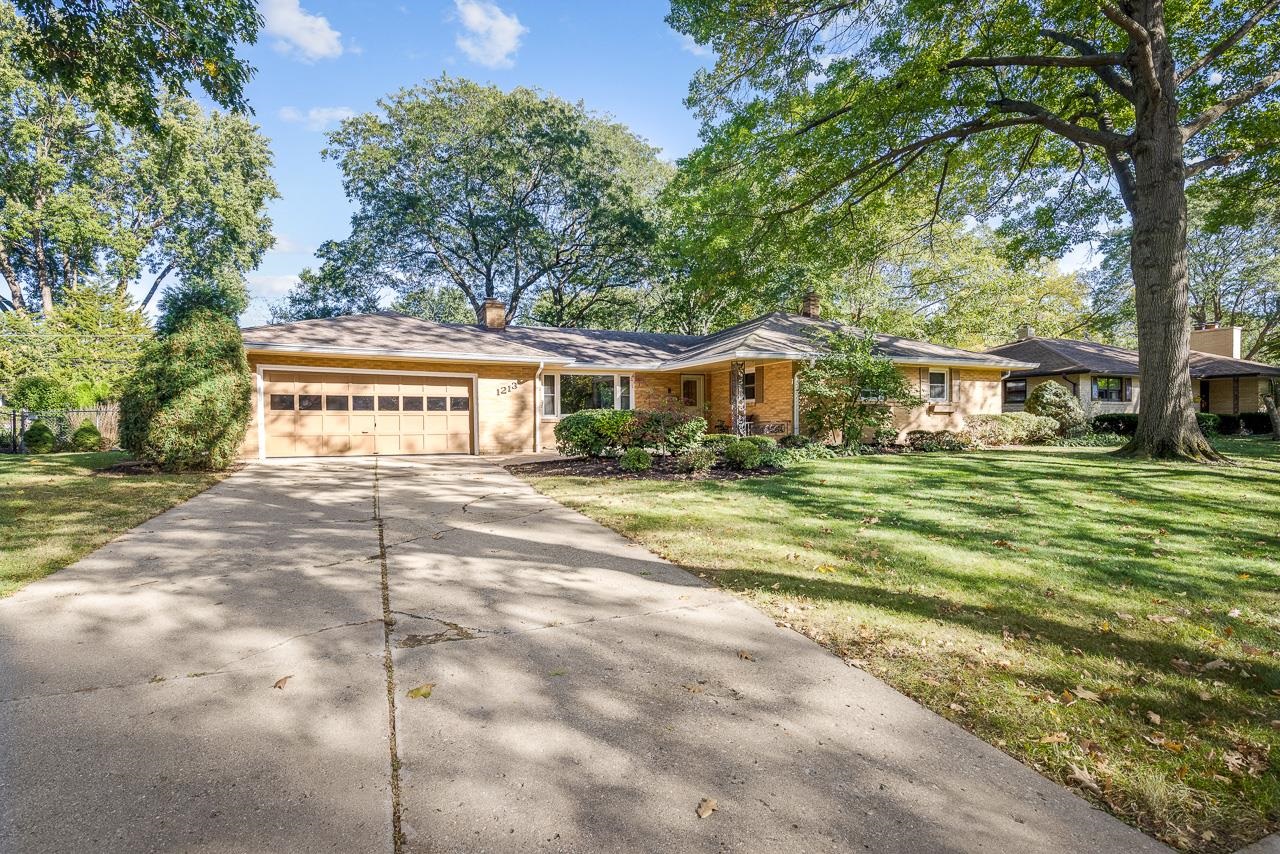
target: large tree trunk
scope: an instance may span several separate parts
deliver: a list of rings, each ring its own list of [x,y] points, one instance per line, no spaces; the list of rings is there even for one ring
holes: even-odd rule
[[[1203,436],[1196,421],[1189,367],[1189,290],[1187,274],[1187,208],[1185,190],[1184,145],[1179,122],[1173,64],[1163,33],[1163,11],[1158,0],[1140,4],[1148,19],[1141,21],[1153,33],[1152,46],[1161,93],[1137,105],[1136,140],[1131,150],[1134,173],[1131,256],[1135,294],[1140,366],[1140,405],[1136,435],[1118,454],[1131,457],[1215,461],[1223,460]]]
[[[1268,414],[1272,429],[1272,440],[1280,442],[1280,403],[1277,399],[1280,395],[1280,379],[1271,378],[1268,383],[1267,390],[1263,392],[1262,399],[1265,409]]]

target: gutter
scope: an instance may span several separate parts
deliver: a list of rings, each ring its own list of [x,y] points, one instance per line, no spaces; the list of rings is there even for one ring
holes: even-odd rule
[[[348,348],[342,347],[244,342],[245,352],[281,352],[314,355],[347,356],[355,355],[394,358],[406,358],[453,362],[509,363],[538,365],[550,361],[554,364],[569,364],[568,360],[549,360],[545,357],[497,356],[491,354],[461,353],[454,351],[423,351],[391,350],[380,348]]]
[[[543,387],[542,379],[545,363],[540,361],[535,374],[535,385],[533,391],[534,404],[533,408],[534,436],[534,453],[541,453],[541,429],[540,424],[542,415],[541,398]]]

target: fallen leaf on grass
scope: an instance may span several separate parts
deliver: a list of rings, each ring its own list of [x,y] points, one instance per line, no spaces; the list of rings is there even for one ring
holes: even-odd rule
[[[283,690],[286,684],[292,677],[292,675],[287,675],[279,679],[274,683],[273,688]]]
[[[1261,648],[1248,643],[1242,643],[1242,650],[1249,655],[1260,655],[1264,654],[1264,650]]]
[[[1146,718],[1152,725],[1159,726],[1162,721],[1161,716],[1153,711],[1148,710],[1146,713]]]
[[[700,819],[704,819],[709,816],[718,809],[718,804],[715,799],[707,798],[703,798],[699,803],[696,809],[696,814]]]
[[[424,683],[409,690],[406,695],[409,699],[426,699],[430,697],[435,686],[435,683]]]
[[[1101,797],[1103,793],[1096,780],[1087,770],[1074,765],[1069,765],[1069,772],[1066,779],[1069,784],[1073,784],[1094,794]]]
[[[1078,686],[1072,690],[1075,696],[1081,699],[1097,702],[1101,701],[1100,695],[1092,691],[1091,691]]]
[[[1124,622],[1130,622],[1134,620],[1134,616],[1128,613],[1122,612],[1116,612],[1115,615],[1118,619]]]
[[[738,657],[742,660],[754,662],[756,660],[753,655],[745,650],[739,650],[737,653]]]
[[[1177,622],[1178,617],[1170,615],[1149,614],[1146,618],[1150,621],[1160,623],[1169,624]]]
[[[820,573],[826,574],[837,573],[837,567],[830,564],[822,564],[815,567],[816,571]]]
[[[1227,614],[1227,616],[1234,618],[1240,617],[1241,613],[1241,610],[1237,608],[1232,608]]]
[[[1041,744],[1056,744],[1068,742],[1068,737],[1066,732],[1058,732],[1043,735],[1038,742]]]
[[[949,709],[955,712],[960,713],[964,713],[968,710],[962,704],[956,703],[949,704]]]
[[[1215,659],[1206,663],[1199,668],[1203,671],[1209,671],[1223,669],[1229,669],[1230,667],[1229,663],[1221,659]]]
[[[998,539],[993,541],[992,540],[992,544],[999,548],[1012,549],[1014,548],[1013,544],[1006,540],[1002,539]]]

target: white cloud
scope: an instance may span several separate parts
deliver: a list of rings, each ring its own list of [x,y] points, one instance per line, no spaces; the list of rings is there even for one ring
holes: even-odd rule
[[[278,110],[278,115],[281,120],[291,123],[302,123],[310,131],[322,131],[346,119],[353,117],[356,113],[351,108],[343,106],[315,107],[309,109],[304,113],[296,107],[286,106]]]
[[[483,0],[455,0],[455,4],[463,29],[467,32],[458,34],[455,41],[458,48],[470,59],[481,65],[492,68],[509,68],[514,64],[513,55],[518,49],[522,38],[528,31],[513,14],[507,14],[494,4]]]
[[[710,47],[697,43],[689,34],[680,34],[680,43],[681,49],[697,57],[709,57],[713,55],[713,51]]]
[[[296,56],[307,61],[332,58],[342,55],[343,51],[340,32],[334,30],[324,16],[311,13],[301,8],[300,0],[261,0],[260,7],[265,23],[265,33],[277,37],[274,46],[280,52]]]
[[[285,274],[253,274],[248,277],[249,285],[256,294],[264,296],[276,296],[284,294],[301,281],[297,275]]]
[[[272,251],[282,253],[299,253],[309,251],[304,245],[284,234],[274,234],[275,242]]]

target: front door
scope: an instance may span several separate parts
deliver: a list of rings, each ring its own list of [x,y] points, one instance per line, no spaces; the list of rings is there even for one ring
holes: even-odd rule
[[[696,415],[702,415],[705,401],[705,379],[703,375],[682,375],[681,380],[681,402],[686,409]]]
[[[1210,382],[1206,380],[1201,380],[1199,384],[1200,411],[1205,413],[1209,412],[1210,402]]]

